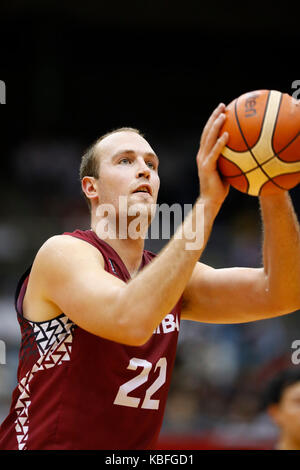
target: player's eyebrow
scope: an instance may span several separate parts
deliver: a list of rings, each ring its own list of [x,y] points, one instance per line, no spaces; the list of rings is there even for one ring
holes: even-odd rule
[[[129,154],[127,155],[132,154],[136,155],[136,153],[134,150],[128,149],[123,149],[125,150],[121,150],[115,153],[112,158],[113,160],[120,155]],[[159,164],[159,159],[157,155],[155,153],[151,152],[146,152],[142,155],[151,157],[155,159],[157,163],[158,166]]]

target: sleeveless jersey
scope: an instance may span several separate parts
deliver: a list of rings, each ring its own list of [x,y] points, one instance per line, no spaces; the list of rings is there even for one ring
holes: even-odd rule
[[[139,346],[128,346],[93,335],[76,325],[63,313],[51,320],[39,322],[28,321],[23,315],[22,304],[30,274],[31,266],[21,277],[16,291],[15,304],[22,337],[19,356],[18,383],[13,393],[10,412],[0,428],[0,449],[16,450],[37,449],[77,450],[102,449],[110,450],[121,449],[154,449],[162,423],[175,357],[180,321],[181,298],[170,313],[162,321],[146,344]],[[90,230],[85,231],[78,230],[65,234],[87,241],[103,254],[106,271],[126,282],[130,280],[128,270],[115,250]],[[156,255],[144,249],[140,270],[151,261]]]

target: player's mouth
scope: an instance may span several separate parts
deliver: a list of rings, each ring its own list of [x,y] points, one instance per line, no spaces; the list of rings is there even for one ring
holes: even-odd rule
[[[144,184],[139,186],[133,191],[134,195],[135,193],[139,193],[150,194],[148,195],[152,196],[152,190],[151,186],[147,184]]]

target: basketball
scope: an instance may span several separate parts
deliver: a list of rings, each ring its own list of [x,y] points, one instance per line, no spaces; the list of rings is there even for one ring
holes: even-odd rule
[[[218,168],[223,178],[239,191],[255,196],[272,193],[293,188],[300,182],[300,102],[288,95],[274,90],[258,90],[241,95],[226,107],[226,119],[220,133],[226,131],[230,134],[227,143],[218,160]]]

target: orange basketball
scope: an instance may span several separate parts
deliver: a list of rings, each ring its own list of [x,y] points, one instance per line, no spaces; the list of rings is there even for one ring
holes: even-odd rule
[[[218,168],[223,177],[235,188],[250,195],[257,196],[262,194],[278,192],[283,189],[288,190],[296,186],[300,181],[300,102],[288,95],[274,90],[258,90],[241,95],[226,107],[226,119],[221,132],[227,131],[230,135],[227,144],[218,160]]]

